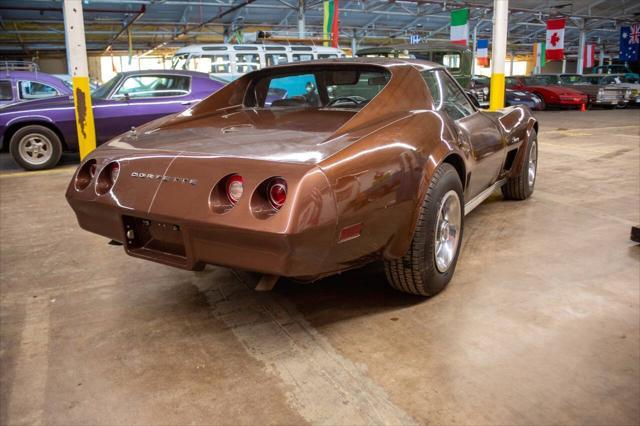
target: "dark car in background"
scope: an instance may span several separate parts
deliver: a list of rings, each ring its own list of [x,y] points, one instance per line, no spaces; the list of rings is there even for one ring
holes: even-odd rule
[[[132,128],[166,115],[181,112],[224,86],[222,82],[211,79],[208,74],[189,71],[161,70],[149,70],[119,73],[92,94],[93,113],[95,122],[96,138],[98,145]],[[28,170],[46,169],[55,166],[59,161],[62,151],[78,151],[78,143],[73,100],[70,96],[58,96],[52,98],[37,100],[10,105],[0,109],[0,146],[8,145],[13,158],[19,165]]]
[[[543,110],[543,103],[541,99],[536,95],[527,91],[522,90],[506,89],[505,92],[505,106],[514,106],[523,105],[527,106],[532,110]]]
[[[4,105],[19,102],[29,101],[66,95],[71,96],[72,90],[61,79],[49,74],[37,71],[31,71],[13,70],[5,69],[0,72],[0,105]]]

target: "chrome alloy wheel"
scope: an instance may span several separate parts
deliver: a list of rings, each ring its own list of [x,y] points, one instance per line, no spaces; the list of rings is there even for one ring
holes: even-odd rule
[[[537,167],[537,143],[534,139],[531,146],[529,155],[528,170],[528,182],[529,188],[533,187],[535,182]]]
[[[450,268],[456,255],[460,237],[462,218],[462,211],[461,202],[457,192],[453,190],[449,190],[444,196],[440,204],[436,226],[434,252],[436,266],[439,272],[444,273]]]
[[[30,133],[21,138],[18,145],[19,156],[26,162],[33,165],[40,165],[45,163],[50,160],[53,154],[53,145],[50,139],[43,135],[38,133]]]

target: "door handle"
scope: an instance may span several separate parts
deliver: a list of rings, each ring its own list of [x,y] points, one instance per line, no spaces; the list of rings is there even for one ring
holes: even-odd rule
[[[189,105],[194,101],[183,101],[179,103],[182,105]]]

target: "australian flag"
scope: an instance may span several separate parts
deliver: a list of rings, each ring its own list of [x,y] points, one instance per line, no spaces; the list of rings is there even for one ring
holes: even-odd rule
[[[619,56],[621,60],[633,62],[639,60],[640,41],[640,37],[639,33],[640,29],[638,24],[635,24],[629,27],[621,27],[620,38],[620,54]]]

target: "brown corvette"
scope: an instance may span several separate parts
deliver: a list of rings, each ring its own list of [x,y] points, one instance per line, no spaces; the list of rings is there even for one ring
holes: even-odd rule
[[[478,110],[449,73],[439,64],[414,60],[363,58],[308,62],[263,69],[245,75],[184,112],[151,122],[109,141],[88,156],[73,177],[66,194],[82,228],[124,244],[126,252],[133,256],[195,271],[210,263],[262,273],[273,284],[279,275],[309,281],[375,261],[385,261],[388,283],[400,290],[430,297],[443,289],[453,276],[461,244],[464,216],[500,187],[507,199],[526,199],[532,194],[536,177],[538,124],[526,107],[512,107],[493,113]]]

